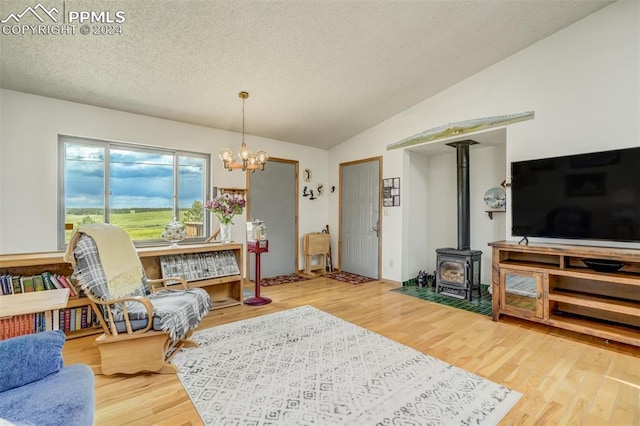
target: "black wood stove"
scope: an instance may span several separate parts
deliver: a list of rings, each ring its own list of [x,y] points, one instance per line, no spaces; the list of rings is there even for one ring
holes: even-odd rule
[[[480,295],[481,251],[475,250],[460,250],[453,248],[442,248],[436,250],[437,255],[436,292],[462,299],[472,300],[472,292],[477,291],[478,299]]]
[[[444,248],[436,249],[437,256],[436,265],[436,292],[462,299],[472,300],[472,292],[477,290],[478,297],[480,297],[481,251],[470,249],[470,206],[469,183],[469,146],[478,143],[471,140],[465,140],[447,144],[456,148],[457,154],[457,198],[458,220],[458,248]]]

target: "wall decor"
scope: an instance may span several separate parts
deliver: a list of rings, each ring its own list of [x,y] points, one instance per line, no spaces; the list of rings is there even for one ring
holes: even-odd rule
[[[309,197],[310,200],[314,200],[318,198],[314,195],[314,190],[309,188],[308,186],[304,186],[302,196],[305,197]]]
[[[324,194],[324,185],[320,183],[318,185],[317,183],[316,190],[317,196],[323,196]]]
[[[501,209],[505,207],[506,201],[506,194],[504,189],[500,187],[493,187],[486,191],[484,195],[483,199],[487,207],[494,209]]]
[[[495,213],[506,212],[506,193],[504,189],[504,185],[505,181],[503,181],[499,187],[493,187],[486,191],[483,197],[484,202],[490,210],[486,210],[489,219],[493,219],[493,214]]]
[[[392,178],[383,179],[383,207],[387,207],[400,206],[400,177]]]
[[[305,182],[310,182],[312,177],[312,173],[311,169],[307,168],[305,168],[303,174],[303,178]]]

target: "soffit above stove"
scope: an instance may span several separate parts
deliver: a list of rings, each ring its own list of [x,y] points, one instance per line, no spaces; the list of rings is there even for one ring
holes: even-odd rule
[[[435,154],[448,152],[445,145],[472,137],[483,145],[498,145],[505,142],[506,126],[520,122],[535,119],[535,113],[531,111],[521,113],[486,117],[454,122],[429,129],[391,144],[387,145],[387,151],[398,149],[407,149],[411,151]]]

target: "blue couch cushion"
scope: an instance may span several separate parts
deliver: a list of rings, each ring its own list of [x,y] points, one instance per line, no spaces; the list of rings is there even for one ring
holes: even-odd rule
[[[95,386],[93,373],[89,367],[83,364],[74,364],[63,368],[59,372],[50,375],[41,380],[0,393],[0,417],[20,426],[28,425],[47,426],[92,426],[94,422],[95,399],[94,392]]]
[[[2,392],[40,380],[47,376],[58,372],[63,366],[62,350],[65,340],[65,335],[62,331],[56,330],[20,336],[0,341],[0,360],[3,360],[3,365],[0,371],[0,392]]]

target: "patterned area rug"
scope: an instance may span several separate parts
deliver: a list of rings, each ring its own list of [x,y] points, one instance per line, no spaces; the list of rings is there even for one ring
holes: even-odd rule
[[[376,279],[368,277],[347,272],[335,272],[333,273],[329,273],[322,275],[325,277],[352,284],[360,284],[368,282],[375,281]]]
[[[521,394],[475,375],[310,306],[304,306],[195,332],[193,337],[201,346],[179,351],[172,361],[181,370],[178,375],[206,425],[264,425],[444,425],[497,424],[519,399]]]
[[[295,273],[293,274],[283,275],[274,277],[262,278],[260,280],[260,286],[270,286],[289,283],[293,282],[304,281],[310,279],[306,277]]]

